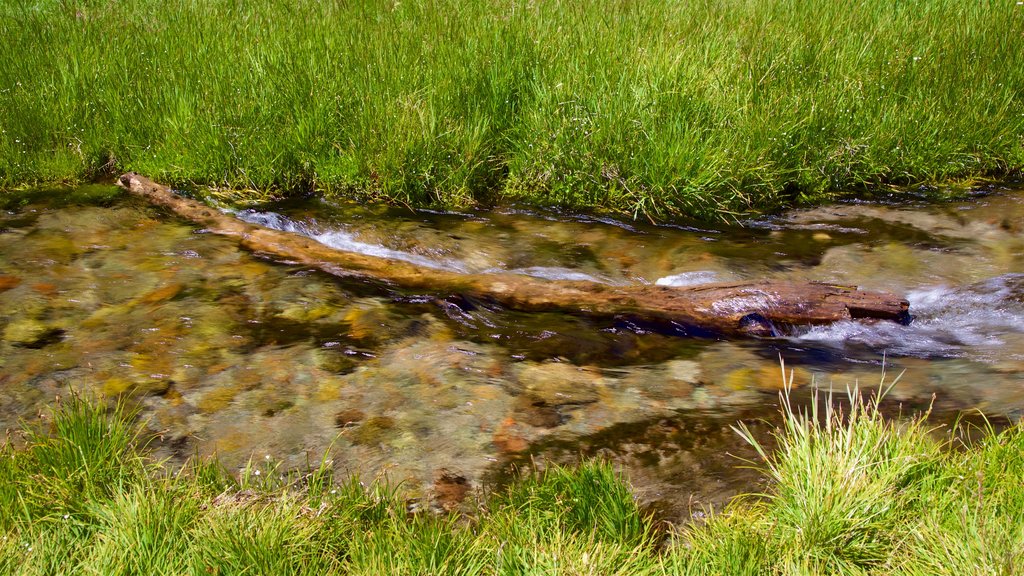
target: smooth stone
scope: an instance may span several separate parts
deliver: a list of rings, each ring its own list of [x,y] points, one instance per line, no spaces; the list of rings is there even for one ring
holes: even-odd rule
[[[346,354],[344,350],[331,348],[319,348],[313,352],[313,356],[314,364],[323,371],[339,374],[346,374],[352,372],[358,364],[358,360],[352,354]]]
[[[354,444],[370,446],[384,444],[395,435],[395,429],[396,423],[393,418],[385,416],[376,416],[368,419],[358,426],[349,437]]]
[[[364,299],[357,302],[344,313],[343,319],[349,326],[349,336],[359,341],[372,344],[387,340],[402,330],[398,327],[405,322],[395,315],[380,301],[373,299]]]
[[[140,304],[155,304],[173,299],[184,289],[184,285],[177,283],[173,283],[153,290],[140,297],[137,302]]]
[[[529,446],[529,442],[525,437],[517,422],[512,418],[507,418],[500,423],[492,437],[492,442],[499,452],[506,453],[513,453],[525,451]]]
[[[17,346],[33,348],[41,347],[58,340],[63,333],[61,329],[34,319],[22,319],[11,322],[4,330],[3,339]]]
[[[9,275],[4,275],[0,274],[0,292],[6,291],[16,287],[21,284],[21,280],[17,277]]]
[[[216,413],[222,411],[228,407],[243,390],[243,386],[236,384],[230,385],[224,385],[215,387],[205,392],[202,396],[196,403],[196,408],[200,411],[206,413]]]
[[[163,396],[169,393],[173,385],[173,381],[166,379],[129,379],[116,376],[106,380],[101,386],[102,393],[107,396],[119,396],[123,395],[140,396]]]
[[[559,362],[547,362],[539,364],[526,365],[519,374],[518,380],[528,392],[549,406],[557,406],[594,403],[599,399],[598,387],[602,382],[602,377],[597,371]]]
[[[281,318],[298,322],[313,322],[327,317],[334,313],[337,309],[335,307],[322,303],[315,303],[303,300],[298,302],[291,303],[276,315]]]
[[[362,422],[365,418],[365,413],[361,410],[354,408],[347,408],[336,413],[334,419],[336,427],[341,428],[347,428],[355,426]]]
[[[468,479],[463,476],[447,470],[441,470],[436,473],[430,499],[433,508],[440,512],[450,513],[458,509],[469,493],[471,485]]]
[[[545,401],[530,394],[524,394],[517,397],[514,403],[514,408],[517,419],[531,426],[542,428],[551,428],[559,426],[565,420],[559,412],[557,407],[548,405]]]
[[[693,384],[699,383],[702,375],[700,363],[688,360],[671,360],[663,364],[665,374],[669,379],[684,383]]]

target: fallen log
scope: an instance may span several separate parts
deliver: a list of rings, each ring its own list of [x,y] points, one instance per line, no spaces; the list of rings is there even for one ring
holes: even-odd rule
[[[802,325],[817,325],[852,319],[872,319],[909,322],[908,301],[888,293],[863,291],[854,287],[812,282],[802,283],[767,281],[716,283],[684,287],[644,286],[612,286],[588,281],[554,281],[507,273],[463,274],[421,266],[412,263],[334,249],[305,236],[248,223],[196,201],[177,195],[169,188],[132,172],[119,177],[119,184],[128,191],[204,228],[208,232],[235,238],[246,250],[317,268],[333,275],[381,281],[399,288],[441,294],[452,294],[495,302],[508,308],[526,311],[559,311],[601,317],[620,316],[673,326],[683,331],[692,330],[723,335],[774,336],[780,328]]]

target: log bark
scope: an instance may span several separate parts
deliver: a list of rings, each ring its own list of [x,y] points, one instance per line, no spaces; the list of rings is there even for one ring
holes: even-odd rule
[[[275,230],[245,222],[196,201],[177,195],[169,188],[132,172],[121,176],[118,184],[134,194],[204,228],[208,232],[235,238],[246,249],[292,263],[314,267],[333,275],[381,281],[397,288],[489,300],[511,309],[527,311],[558,311],[593,316],[611,317],[620,316],[668,325],[674,330],[730,336],[772,336],[789,326],[826,324],[842,320],[869,319],[910,322],[908,301],[890,293],[862,291],[855,287],[813,282],[795,283],[764,280],[747,282],[714,283],[683,288],[645,285],[613,286],[587,281],[553,281],[506,273],[464,274],[420,266],[412,263],[334,249],[299,234]]]

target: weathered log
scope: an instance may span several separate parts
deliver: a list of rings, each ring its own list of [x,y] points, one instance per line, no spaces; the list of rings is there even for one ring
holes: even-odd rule
[[[717,283],[685,287],[669,287],[645,285],[613,286],[588,281],[552,281],[508,273],[464,274],[420,266],[412,263],[334,249],[305,236],[248,223],[196,201],[177,195],[169,188],[132,172],[121,176],[118,183],[132,193],[197,224],[209,232],[235,238],[246,249],[291,262],[311,266],[334,275],[382,281],[399,288],[441,294],[453,294],[493,301],[508,308],[526,311],[558,311],[595,316],[621,316],[723,335],[776,335],[776,327],[825,324],[848,319],[875,319],[909,322],[908,301],[888,293],[863,291],[854,287],[820,283],[792,283],[772,281]]]

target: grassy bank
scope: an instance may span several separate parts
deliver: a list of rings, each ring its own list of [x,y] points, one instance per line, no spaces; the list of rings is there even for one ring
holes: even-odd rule
[[[655,215],[686,214],[707,217],[829,198],[835,192],[1014,173],[1024,167],[1024,50],[1020,50],[1024,6],[1008,1],[929,0],[924,2],[791,0],[661,2],[657,1],[462,0],[315,2],[290,3],[176,0],[6,0],[0,11],[0,186],[91,177],[98,173],[131,169],[165,182],[285,191],[316,189],[342,198],[367,197],[416,204],[460,205],[499,198]]]
[[[806,415],[789,411],[779,432],[779,448],[761,463],[772,482],[765,497],[740,499],[703,522],[671,532],[655,529],[650,518],[639,511],[624,480],[605,464],[588,462],[575,469],[552,468],[542,474],[526,477],[483,501],[475,517],[411,515],[393,490],[332,480],[326,468],[282,479],[269,468],[251,467],[235,480],[213,463],[197,464],[173,474],[146,458],[135,426],[123,415],[74,398],[56,410],[45,431],[36,431],[0,450],[0,574],[668,574],[1021,574],[1024,566],[1024,427],[1019,426],[964,447],[937,441],[921,420],[893,424],[880,416],[872,403],[857,403],[843,415],[830,409]]]

